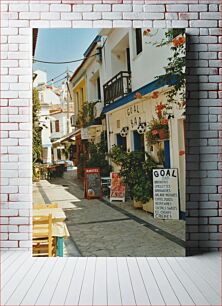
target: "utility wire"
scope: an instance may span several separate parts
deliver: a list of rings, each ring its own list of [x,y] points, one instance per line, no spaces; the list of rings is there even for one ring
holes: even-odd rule
[[[96,53],[90,56],[86,57],[85,57],[81,59],[78,59],[70,61],[58,62],[50,61],[46,61],[35,59],[33,59],[34,63],[36,62],[48,64],[65,64],[78,62],[86,59],[87,58],[93,57],[99,54],[100,53]]]
[[[54,77],[46,82],[46,83],[53,82],[53,81],[61,76],[66,73],[66,71],[62,73],[55,77]]]
[[[54,84],[66,79],[66,76],[60,79],[55,82],[54,83]]]

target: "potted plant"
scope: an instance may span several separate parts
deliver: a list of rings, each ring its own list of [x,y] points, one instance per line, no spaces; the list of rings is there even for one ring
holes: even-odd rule
[[[162,111],[165,109],[165,105],[161,103],[157,105],[156,106],[155,110],[157,117],[158,118],[153,118],[148,124],[148,132],[146,133],[146,137],[147,141],[151,144],[155,144],[156,142],[161,140],[168,139],[169,137],[169,131],[168,120],[165,116],[164,112]]]
[[[116,164],[120,166],[120,174],[123,178],[123,180],[128,186],[130,195],[134,202],[134,208],[142,208],[144,203],[146,203],[152,198],[153,190],[152,173],[152,169],[156,167],[156,163],[152,159],[146,152],[127,152],[123,151],[120,147],[114,146],[111,151],[109,155]]]

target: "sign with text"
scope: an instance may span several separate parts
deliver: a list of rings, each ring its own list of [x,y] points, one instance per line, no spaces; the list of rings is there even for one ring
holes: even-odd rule
[[[179,206],[178,183],[178,173],[177,169],[153,169],[153,184],[154,206],[154,218],[161,219],[179,219]]]
[[[89,139],[88,128],[81,128],[81,138],[82,140]]]
[[[89,199],[100,198],[102,197],[101,181],[100,168],[85,168],[84,186],[84,190],[85,198]]]
[[[126,188],[124,183],[123,182],[122,178],[120,177],[119,173],[112,172],[111,175],[111,179],[110,196],[110,202],[115,201],[113,200],[121,201],[125,202],[125,192]]]

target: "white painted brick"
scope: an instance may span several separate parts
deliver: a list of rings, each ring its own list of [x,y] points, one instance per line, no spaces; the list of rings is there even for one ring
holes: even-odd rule
[[[2,20],[7,20],[16,19],[14,20],[18,19],[18,13],[14,12],[9,12],[5,13],[2,13],[1,16]],[[4,27],[3,25],[2,27]]]
[[[73,11],[80,12],[88,12],[92,11],[92,7],[93,8],[91,4],[77,4],[73,6]]]
[[[18,241],[2,241],[1,244],[1,248],[11,248],[12,247],[17,248],[18,246]]]
[[[37,20],[32,21],[31,19],[30,23],[30,27],[33,28],[49,28],[50,24],[51,23],[47,20],[41,20],[37,21]]]
[[[12,43],[8,45],[9,49],[9,51],[18,51],[19,47],[18,44],[17,44]]]
[[[1,233],[1,239],[2,241],[7,240],[8,240],[9,236],[9,234],[7,233]]]
[[[61,13],[61,20],[80,20],[82,19],[82,15],[81,13],[77,13],[74,12],[70,13]]]
[[[8,76],[3,76],[1,77],[1,81],[2,83],[6,82],[10,83],[14,83],[18,81],[18,76],[6,75]]]
[[[83,13],[83,19],[90,20],[96,20],[101,19],[102,14],[99,12],[86,12],[88,13]]]
[[[61,12],[67,12],[71,11],[71,5],[65,4],[51,4],[50,7],[50,11]]]
[[[32,98],[32,94],[31,91],[21,91],[20,89],[19,94],[19,98],[30,98],[31,99]]]
[[[97,12],[95,11],[104,12],[111,11],[111,5],[109,4],[97,4],[93,5],[93,11]]]
[[[209,4],[209,11],[214,11],[214,12],[218,11],[219,7],[219,5],[217,4]]]
[[[28,234],[26,233],[12,233],[10,234],[9,235],[9,239],[12,240],[28,240]]]
[[[19,247],[22,248],[27,248],[25,249],[30,248],[32,247],[31,239],[30,241],[26,240],[28,241],[19,241]]]
[[[29,27],[29,21],[27,20],[9,20],[9,27]]]
[[[1,86],[1,90],[4,91],[9,90],[9,83],[2,83]]]
[[[92,28],[93,26],[92,21],[90,20],[83,20],[85,21],[79,20],[81,21],[72,21],[72,27],[75,28]]]
[[[106,13],[102,13],[102,19],[111,19],[109,20],[120,19],[118,20],[122,19],[122,13],[120,12],[104,12]]]
[[[40,13],[38,12],[22,12],[24,13],[19,13],[19,19],[29,19],[27,20],[32,19],[39,19],[40,17]]]
[[[114,20],[113,23],[113,27],[118,27],[116,28],[120,27],[127,28],[132,27],[132,21],[128,20]]]
[[[10,138],[27,138],[31,136],[31,133],[27,131],[15,131],[17,132],[13,131],[11,131],[9,132]]]
[[[169,12],[187,12],[188,10],[188,5],[182,5],[184,4],[179,5],[175,4],[175,5],[173,4],[171,5],[166,5],[166,11]]]
[[[30,101],[27,99],[11,99],[13,100],[9,100],[9,105],[12,106],[28,106],[30,105]]]
[[[7,12],[8,10],[8,4],[1,4],[1,12]]]
[[[72,23],[70,22],[72,21],[62,21],[58,20],[60,21],[50,21],[50,27],[55,28],[71,28]]]
[[[9,121],[12,122],[29,122],[30,120],[29,116],[25,115],[9,115]]]
[[[203,27],[203,28],[207,27],[211,28],[212,27],[217,27],[217,21],[215,20],[192,20],[189,22],[191,27],[201,27],[199,28]]]
[[[18,114],[18,108],[16,107],[11,107],[9,108],[8,109],[8,113],[11,114]]]
[[[112,11],[115,12],[115,11],[118,12],[128,12],[132,11],[132,6],[129,4],[113,4],[112,7]]]
[[[165,18],[167,19],[174,20],[178,19],[178,13],[165,13]]]
[[[142,12],[143,10],[143,5],[139,4],[134,4],[133,7],[133,11],[136,12]]]
[[[156,28],[163,28],[172,27],[172,23],[171,20],[154,20],[153,23],[153,27]]]
[[[8,68],[13,67],[18,67],[18,61],[16,60],[1,60],[1,66],[4,67],[10,67]]]
[[[21,130],[25,130],[30,131],[30,123],[20,123],[19,126],[20,131]]]
[[[31,76],[31,68],[10,68],[9,70],[9,74],[14,75],[25,75],[30,74]]]
[[[176,27],[180,28],[184,28],[188,27],[188,21],[186,20],[172,20],[172,27],[178,28]]]
[[[211,19],[216,20],[216,19],[220,20],[221,18],[221,13],[219,12],[201,12],[200,15],[200,19]]]
[[[10,98],[8,99],[13,98],[18,98],[18,92],[14,91],[10,91],[9,90],[5,91],[2,91],[1,93],[1,97],[4,98]]]
[[[9,196],[9,200],[12,201],[30,201],[32,200],[32,196],[29,194],[10,194]]]
[[[207,4],[189,4],[189,11],[201,12],[202,11],[207,11]]]
[[[164,14],[162,13],[148,13],[132,12],[123,12],[123,19],[152,19],[156,20],[157,19],[164,19]]]
[[[18,171],[10,170],[2,170],[1,173],[2,177],[7,177],[11,178],[18,177]]]
[[[111,28],[112,26],[112,21],[108,20],[97,20],[93,21],[93,27],[98,28]]]
[[[1,20],[1,26],[4,27],[8,27],[9,25],[9,20]]]
[[[14,27],[16,28],[1,28],[1,35],[17,35],[18,33],[18,28]]]
[[[41,14],[41,19],[44,20],[42,19],[47,20],[59,20],[60,18],[60,13],[58,12],[49,12],[45,13],[46,12],[42,13]]]
[[[42,3],[40,4],[33,3],[29,5],[30,11],[39,12],[44,12],[42,11],[46,12],[49,11],[49,4],[44,4]]]
[[[29,6],[28,4],[24,4],[20,3],[22,4],[9,4],[9,11],[13,11],[12,12],[14,11],[19,12],[23,11],[27,11],[29,10]]]
[[[12,139],[8,138],[9,139],[4,139],[2,142],[3,145],[6,146],[14,146],[18,145],[18,139],[14,139],[16,138]],[[4,169],[4,167],[1,168]]]
[[[198,13],[189,13],[185,12],[187,13],[179,13],[179,19],[185,20],[194,19],[198,19]]]
[[[140,20],[134,20],[133,23],[133,28],[142,28],[143,26],[143,22]]]
[[[25,35],[20,35],[18,36],[9,36],[8,41],[9,45],[11,42],[12,44],[21,43],[27,43],[27,37],[23,36]]]
[[[19,232],[20,232],[23,233],[21,232],[26,233],[30,233],[31,232],[31,228],[28,224],[27,226],[19,226]]]
[[[0,217],[0,224],[2,225],[6,224],[6,226],[9,222],[9,218],[5,217]],[[8,195],[3,195],[3,198],[6,196]],[[1,200],[3,201],[2,198]]]
[[[10,85],[10,89],[13,90],[29,90],[30,88],[30,84],[26,83],[11,83]]]
[[[143,7],[145,12],[165,12],[165,8],[164,5],[144,5]]]
[[[19,50],[22,51],[30,51],[31,49],[31,48],[30,44],[24,44],[26,43],[22,44],[19,44]]]
[[[19,212],[19,216],[22,217],[29,217],[30,215],[30,210],[26,209],[20,209]]]

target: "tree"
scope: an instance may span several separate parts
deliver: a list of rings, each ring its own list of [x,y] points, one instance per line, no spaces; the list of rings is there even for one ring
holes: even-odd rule
[[[34,164],[39,160],[41,160],[42,147],[41,138],[41,129],[39,119],[39,113],[41,109],[41,105],[40,103],[38,91],[37,89],[33,89],[33,98],[32,113],[33,115],[32,119],[33,139],[33,164]]]

